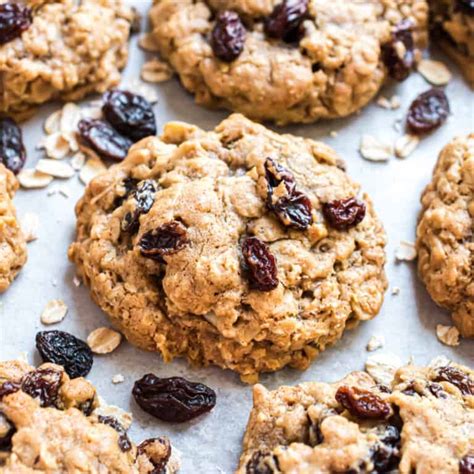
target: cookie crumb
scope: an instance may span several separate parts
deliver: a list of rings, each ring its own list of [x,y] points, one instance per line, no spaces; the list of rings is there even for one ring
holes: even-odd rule
[[[458,330],[455,326],[447,326],[438,324],[436,328],[436,334],[439,341],[448,346],[452,346],[452,347],[460,345],[459,337],[460,339],[460,334]]]
[[[452,75],[450,71],[446,65],[440,61],[433,60],[429,59],[422,59],[418,65],[417,69],[420,74],[430,83],[437,86],[447,85],[451,79]]]
[[[160,50],[159,49],[154,39],[153,34],[149,33],[146,33],[139,38],[138,43],[139,47],[144,50],[148,52],[156,53]]]
[[[420,141],[419,137],[411,134],[405,134],[397,139],[394,146],[395,154],[398,158],[406,158],[415,150],[418,145]]]
[[[330,131],[329,135],[331,136],[329,137],[336,138],[338,136],[338,132],[334,130],[332,131]]]
[[[366,347],[367,351],[372,352],[377,350],[381,348],[385,345],[385,339],[383,335],[379,336],[377,335],[373,335],[369,340]]]
[[[46,325],[55,324],[61,322],[65,317],[68,311],[68,307],[63,301],[59,299],[55,299],[48,302],[43,310],[40,318],[42,323]]]
[[[395,253],[395,257],[397,261],[411,261],[415,260],[417,256],[417,252],[414,244],[410,242],[401,240],[399,246]]]
[[[99,354],[106,354],[110,353],[116,349],[119,345],[121,341],[121,334],[109,328],[104,327],[100,327],[91,332],[87,338],[87,343],[93,352]]]
[[[21,228],[26,241],[27,242],[35,241],[38,237],[38,231],[40,223],[38,215],[31,213],[26,213],[21,221]]]
[[[402,361],[398,356],[388,353],[381,354],[375,354],[368,357],[365,366],[365,370],[373,377],[376,382],[390,387],[396,372],[398,368],[402,366]]]
[[[121,374],[117,374],[112,377],[112,383],[114,384],[118,384],[123,383],[125,379],[123,375]]]
[[[381,96],[377,99],[376,104],[380,107],[386,109],[391,109],[391,103],[385,96]]]
[[[98,416],[110,416],[114,418],[122,425],[125,430],[129,429],[133,421],[133,417],[132,414],[114,405],[107,404],[105,400],[100,396],[98,396],[99,406],[94,410],[92,414]]]
[[[80,287],[82,283],[80,279],[76,276],[74,276],[73,279],[73,283],[75,287]]]
[[[391,293],[392,295],[396,295],[400,294],[400,290],[401,291],[399,287],[393,287]]]
[[[149,84],[147,84],[137,79],[135,79],[123,85],[123,89],[127,90],[134,93],[142,96],[152,104],[156,103],[158,100],[158,96],[156,91],[154,87]]]
[[[361,139],[359,150],[362,157],[370,161],[388,161],[393,154],[393,150],[391,144],[385,143],[370,135],[364,134]]]

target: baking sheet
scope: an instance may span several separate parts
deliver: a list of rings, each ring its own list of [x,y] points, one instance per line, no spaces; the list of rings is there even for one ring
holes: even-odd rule
[[[326,351],[304,372],[289,369],[261,377],[261,382],[269,388],[311,380],[334,381],[353,370],[362,369],[368,354],[365,347],[371,335],[385,335],[386,343],[380,352],[394,353],[406,362],[412,355],[416,363],[422,364],[441,354],[472,367],[474,359],[474,341],[463,340],[460,346],[452,348],[440,344],[435,335],[436,324],[451,324],[448,313],[434,305],[416,275],[415,263],[396,263],[394,255],[400,240],[413,241],[421,191],[428,182],[439,151],[454,136],[474,131],[474,95],[462,80],[456,67],[443,55],[432,51],[430,56],[444,60],[455,76],[446,88],[453,113],[446,124],[433,134],[423,139],[414,153],[404,160],[393,158],[388,163],[372,163],[362,159],[358,152],[360,137],[364,132],[392,142],[401,134],[393,127],[396,121],[403,118],[410,103],[418,93],[431,87],[419,74],[413,74],[405,83],[385,87],[381,93],[387,97],[400,96],[402,105],[397,111],[386,110],[372,104],[360,114],[343,120],[286,128],[277,130],[324,141],[334,147],[347,164],[349,173],[371,195],[388,234],[386,269],[390,284],[382,310],[378,317],[345,334],[342,340]],[[237,465],[241,442],[251,404],[251,387],[242,384],[236,374],[216,368],[190,369],[182,359],[166,365],[157,354],[143,352],[125,342],[112,354],[97,357],[89,377],[107,401],[132,412],[135,420],[129,435],[137,442],[152,436],[167,435],[181,452],[183,473],[231,473]],[[0,296],[0,359],[16,358],[25,351],[30,362],[36,364],[40,362],[34,347],[35,333],[46,328],[40,323],[41,311],[49,300],[59,298],[66,302],[70,311],[62,323],[48,328],[66,330],[83,339],[95,328],[108,324],[107,318],[89,298],[88,288],[73,285],[74,267],[66,258],[67,249],[74,236],[74,205],[85,189],[76,176],[68,180],[55,180],[48,188],[34,191],[20,189],[15,200],[20,217],[31,211],[40,217],[39,239],[29,244],[28,263],[8,292]],[[212,412],[189,423],[174,425],[161,422],[141,411],[130,397],[133,382],[149,371],[164,377],[178,375],[207,384],[217,391],[217,405]],[[160,97],[155,109],[159,131],[168,120],[188,121],[208,130],[218,124],[229,113],[203,109],[195,105],[193,99],[175,79],[155,86]],[[34,148],[43,135],[42,128],[44,120],[59,104],[51,104],[43,107],[35,117],[22,126],[28,150],[27,167],[32,167],[43,154]],[[141,66],[148,56],[136,46],[137,36],[132,39],[130,62],[124,74],[124,83],[138,77]],[[149,1],[129,1],[142,13],[144,31]],[[71,192],[69,199],[58,193],[48,196],[48,191],[63,185]],[[121,373],[126,381],[117,385],[112,384],[112,376]],[[390,293],[394,287],[401,289],[397,296]],[[331,137],[330,131],[337,131],[337,137]]]

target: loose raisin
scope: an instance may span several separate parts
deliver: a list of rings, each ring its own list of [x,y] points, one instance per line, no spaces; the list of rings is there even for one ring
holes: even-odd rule
[[[92,352],[88,345],[83,341],[68,333],[56,330],[39,332],[36,336],[36,346],[44,362],[51,362],[63,366],[66,372],[71,378],[75,378],[87,375],[91,369],[93,362],[93,357]]]
[[[241,55],[244,48],[246,36],[246,30],[238,14],[233,11],[222,11],[217,16],[215,24],[211,34],[211,47],[216,57],[226,62],[231,62]]]
[[[354,416],[364,419],[386,419],[390,413],[390,406],[378,396],[368,391],[355,387],[342,386],[337,390],[335,399]]]
[[[57,406],[59,391],[61,384],[62,376],[62,372],[51,368],[40,368],[26,374],[22,380],[21,387],[22,391],[34,398],[39,398],[40,406],[44,407]]]
[[[459,474],[474,474],[474,455],[466,455],[460,460],[459,465]]]
[[[145,180],[132,192],[136,201],[136,207],[134,211],[126,214],[123,222],[122,223],[122,230],[131,233],[137,232],[139,227],[139,219],[141,215],[148,213],[154,203],[156,190],[155,183],[151,180]]]
[[[152,259],[165,264],[166,262],[164,257],[174,254],[181,250],[188,242],[186,228],[179,221],[172,221],[162,225],[151,231],[146,232],[140,239],[139,245],[141,253],[144,257]]]
[[[103,105],[102,110],[105,118],[119,133],[135,142],[136,142],[146,137],[156,135],[156,121],[152,106],[143,96],[128,91],[116,90],[105,92],[103,99]]]
[[[32,20],[31,10],[20,3],[14,2],[8,2],[0,4],[0,45],[6,44],[16,38],[20,37],[22,33],[30,27]]]
[[[283,41],[291,43],[297,41],[301,38],[301,27],[304,20],[307,16],[308,10],[308,0],[282,0],[284,1],[275,6],[272,12],[265,22],[264,28],[267,35],[273,38],[282,39]]]
[[[7,418],[4,413],[0,411],[0,451],[5,451],[11,449],[11,441],[14,434],[16,430],[13,424]],[[1,461],[0,464],[1,467]]]
[[[152,374],[147,374],[142,378],[135,382],[132,393],[136,401],[141,408],[148,413],[164,421],[171,422],[185,422],[211,410],[215,406],[216,400],[216,394],[212,389],[203,384],[199,383],[190,382],[181,377],[160,378]]]
[[[111,416],[107,416],[99,415],[98,417],[98,421],[103,424],[107,425],[114,429],[119,435],[118,442],[119,447],[123,453],[131,450],[132,445],[129,439],[126,431],[120,422],[115,418]]]
[[[147,439],[137,446],[137,456],[145,456],[154,468],[150,474],[164,474],[167,472],[166,467],[171,456],[172,450],[171,444],[167,438],[164,437],[160,438],[155,438]]]
[[[397,468],[400,458],[400,446],[401,440],[399,431],[394,425],[387,425],[379,436],[379,442],[371,449],[371,457],[375,473],[385,473]]]
[[[413,68],[415,63],[413,34],[412,32],[413,26],[410,20],[404,20],[397,25],[392,32],[391,39],[382,46],[382,59],[388,70],[390,76],[398,81],[402,81],[406,79]]]
[[[415,134],[422,134],[427,133],[441,126],[446,120],[450,111],[449,103],[447,97],[442,89],[436,88],[432,88],[418,96],[412,103],[409,109],[407,117],[407,125],[411,132]]]
[[[278,286],[277,267],[275,258],[266,244],[256,237],[247,237],[242,243],[242,248],[243,264],[244,270],[248,277],[251,288],[261,291],[270,291],[274,289]]]
[[[20,389],[20,385],[17,384],[13,382],[8,381],[4,381],[0,386],[0,400],[1,402],[2,398],[6,396],[16,392]]]
[[[22,132],[18,125],[10,118],[0,119],[0,162],[7,168],[16,174],[22,169],[26,160],[26,151],[23,143]]]
[[[446,367],[441,367],[438,371],[434,381],[439,382],[445,381],[450,383],[458,388],[463,395],[474,395],[474,381],[472,381],[468,374],[454,367],[450,366],[444,366]]]
[[[311,202],[307,196],[296,189],[296,184],[293,176],[289,170],[278,164],[270,158],[267,158],[265,162],[265,175],[267,182],[267,208],[276,214],[282,224],[300,230],[306,230],[312,222],[312,207]],[[274,192],[277,187],[279,192]]]
[[[346,199],[336,200],[323,204],[322,209],[323,215],[331,227],[341,231],[346,230],[359,224],[364,219],[366,212],[366,207],[364,203],[354,197]]]
[[[455,6],[455,10],[464,13],[468,15],[474,15],[474,0],[456,0]]]
[[[254,452],[249,460],[246,465],[246,474],[273,474],[279,472],[279,468],[278,459],[269,452],[261,451],[254,451]]]
[[[120,134],[106,122],[98,119],[83,119],[78,123],[79,135],[84,144],[96,152],[102,157],[111,159],[116,161],[120,161],[124,159],[133,143],[130,139]]]

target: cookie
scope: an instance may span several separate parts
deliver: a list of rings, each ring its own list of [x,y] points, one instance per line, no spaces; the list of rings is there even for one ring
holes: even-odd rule
[[[451,311],[454,322],[463,336],[474,337],[474,243],[473,239],[474,219],[474,133],[468,136],[454,138],[441,152],[433,173],[432,181],[425,189],[421,198],[422,208],[417,229],[418,272],[433,300],[439,305]]]
[[[379,312],[386,286],[385,269],[385,233],[368,196],[359,194],[359,186],[346,175],[336,153],[325,144],[288,135],[279,135],[235,113],[209,133],[192,125],[175,122],[168,123],[161,138],[150,137],[132,146],[126,159],[92,181],[77,205],[77,236],[69,251],[69,255],[96,302],[131,342],[145,349],[160,352],[166,361],[183,355],[196,365],[214,364],[237,371],[247,381],[254,381],[259,372],[274,371],[288,365],[303,370],[326,347],[340,338],[345,328],[374,317]]]
[[[466,0],[431,0],[430,6],[431,10],[431,26],[434,38],[454,61],[459,65],[467,81],[474,87],[474,5],[472,1]]]
[[[18,182],[14,175],[4,165],[0,164],[0,293],[5,292],[27,260],[27,255],[26,242],[16,216],[16,211],[12,200],[15,193],[18,188]]]
[[[447,366],[416,367],[410,365],[399,369],[390,387],[378,385],[366,372],[353,372],[337,383],[308,382],[297,386],[283,386],[274,391],[269,391],[259,384],[254,387],[254,401],[243,442],[243,450],[237,474],[272,473],[276,474],[341,473],[380,473],[384,472],[446,474],[470,473],[474,464],[474,370],[452,363]]]
[[[389,75],[400,80],[405,79],[418,59],[420,49],[426,45],[428,8],[426,0],[379,0],[375,1],[343,0],[280,0],[257,1],[231,0],[155,0],[149,15],[152,27],[151,37],[162,57],[168,61],[176,71],[184,87],[194,94],[199,104],[229,108],[257,120],[269,120],[280,124],[313,122],[319,119],[345,117],[364,107],[377,93]]]
[[[0,35],[0,77],[1,89],[0,114],[4,113],[19,119],[27,117],[36,106],[49,100],[58,99],[69,101],[76,101],[93,92],[102,92],[118,84],[120,80],[120,70],[125,66],[127,59],[127,43],[133,17],[131,9],[124,6],[122,0],[27,0],[24,6],[0,0],[0,16],[9,7],[8,16],[16,18],[17,27],[8,29]]]
[[[137,446],[128,439],[127,431],[131,423],[131,415],[115,407],[106,405],[98,396],[94,387],[83,378],[70,379],[61,366],[46,363],[36,369],[21,361],[0,362],[0,470],[1,474],[38,473],[71,473],[86,472],[92,474],[106,473],[141,474],[150,474],[157,471],[169,474],[177,471],[179,464],[167,438],[155,438],[147,440]]]

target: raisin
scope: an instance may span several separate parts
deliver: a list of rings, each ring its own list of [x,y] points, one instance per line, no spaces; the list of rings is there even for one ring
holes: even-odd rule
[[[66,332],[56,330],[39,332],[36,336],[36,346],[43,360],[43,361],[57,364],[63,366],[67,374],[72,378],[82,377],[87,375],[91,369],[93,362],[93,357],[91,349],[85,342]]]
[[[0,400],[1,402],[2,398],[6,396],[16,392],[20,390],[20,386],[14,382],[6,381],[0,385]]]
[[[23,143],[22,132],[18,125],[10,118],[0,119],[0,163],[4,164],[6,168],[7,168],[16,174],[21,170],[25,163],[26,159],[26,151]]]
[[[460,460],[459,465],[459,474],[474,474],[474,455],[466,455]]]
[[[10,450],[12,444],[11,443],[12,438],[16,430],[14,426],[0,410],[0,452],[3,451]],[[1,461],[0,464],[1,467]]]
[[[433,88],[421,94],[414,100],[410,106],[407,117],[407,125],[411,132],[415,134],[423,134],[431,131],[442,125],[446,120],[450,111],[449,103],[447,97],[442,89],[437,88]]]
[[[254,452],[249,460],[246,465],[246,474],[273,474],[279,472],[279,464],[277,458],[268,452],[262,451],[254,451]]]
[[[309,443],[312,447],[322,443],[325,440],[321,431],[321,425],[324,420],[328,417],[338,415],[338,412],[335,410],[330,408],[323,411],[317,420],[312,420],[308,415],[309,425],[309,434],[308,432]]]
[[[164,421],[171,422],[185,422],[211,410],[215,406],[216,400],[216,394],[212,389],[203,384],[199,383],[190,382],[181,377],[160,378],[152,374],[147,374],[139,380],[135,382],[132,393],[136,401],[141,408],[148,413]]]
[[[392,425],[387,425],[385,428],[383,433],[379,436],[379,441],[371,450],[371,458],[374,468],[374,473],[385,473],[397,468],[400,460],[400,447],[401,441],[399,429]]]
[[[78,123],[79,135],[84,144],[96,152],[102,157],[111,159],[116,161],[120,161],[124,159],[133,143],[130,139],[120,134],[106,122],[98,119],[83,119]]]
[[[366,208],[365,203],[353,197],[346,199],[336,200],[323,204],[322,209],[323,215],[330,226],[338,230],[346,230],[359,224],[364,219],[366,212]]]
[[[414,43],[412,30],[413,26],[410,20],[404,20],[397,25],[392,32],[391,39],[382,46],[382,59],[388,70],[390,76],[397,81],[402,81],[406,79],[413,68],[415,63],[414,48]]]
[[[238,14],[233,11],[223,11],[218,14],[211,36],[211,47],[216,57],[226,62],[232,62],[243,52],[246,36],[246,30]]]
[[[247,237],[242,243],[243,266],[248,278],[251,288],[261,291],[270,291],[274,289],[278,286],[277,267],[275,258],[266,244],[256,237]]]
[[[455,6],[455,10],[464,13],[468,15],[474,15],[474,0],[456,0]]]
[[[105,118],[119,133],[135,142],[136,142],[146,137],[156,135],[156,121],[152,106],[143,96],[128,91],[116,90],[105,92],[103,99],[103,105],[102,110]]]
[[[56,406],[62,379],[62,372],[51,368],[40,368],[26,374],[23,379],[21,385],[21,390],[34,398],[39,398],[40,406],[45,407]]]
[[[434,381],[438,382],[445,381],[450,383],[458,388],[463,395],[474,395],[474,383],[469,376],[469,375],[458,369],[454,367],[448,366],[444,366],[446,367],[441,367],[438,371]]]
[[[120,422],[115,418],[111,416],[107,416],[99,415],[98,417],[98,421],[103,424],[107,425],[114,429],[119,435],[118,442],[119,447],[122,452],[131,451],[132,445],[127,435],[126,431]]]
[[[148,213],[154,203],[156,190],[155,183],[150,180],[145,180],[132,192],[136,201],[136,207],[134,211],[126,214],[122,223],[122,230],[131,233],[137,232],[139,227],[139,217],[143,214]]]
[[[146,232],[141,238],[139,244],[141,253],[144,257],[152,259],[162,263],[166,263],[164,257],[174,254],[181,250],[188,243],[186,229],[179,221],[172,221],[162,225],[151,231]]]
[[[447,396],[441,385],[436,383],[429,383],[428,382],[427,387],[431,394],[435,396],[437,398],[446,398]]]
[[[364,419],[385,419],[390,413],[390,405],[383,400],[378,396],[368,391],[356,387],[340,386],[335,395],[336,400],[354,416]]]
[[[264,28],[266,34],[270,37],[279,39],[291,43],[299,40],[302,36],[301,27],[304,20],[307,16],[308,10],[308,0],[284,0],[284,1],[275,6],[272,12],[265,22]]]
[[[16,38],[20,37],[22,33],[30,27],[32,20],[31,10],[20,3],[14,2],[8,2],[0,4],[0,45],[6,44]]]
[[[293,176],[287,169],[280,165],[270,158],[267,158],[265,162],[265,175],[267,182],[267,208],[276,214],[280,221],[286,226],[292,227],[301,230],[306,230],[312,222],[312,207],[311,202],[307,196],[296,189],[296,184]],[[274,192],[275,188],[279,188],[279,192]],[[280,188],[283,183],[284,189]]]
[[[153,466],[153,469],[150,474],[164,474],[167,472],[166,467],[171,455],[172,450],[171,445],[168,439],[164,437],[160,438],[155,438],[147,439],[137,446],[137,456],[145,456]]]

